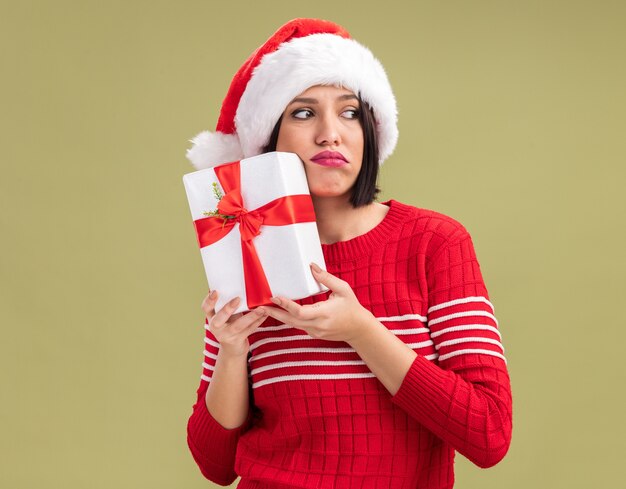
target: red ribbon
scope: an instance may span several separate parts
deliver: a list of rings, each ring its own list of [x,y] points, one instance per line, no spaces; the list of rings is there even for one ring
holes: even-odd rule
[[[240,174],[240,161],[214,167],[217,177],[225,194],[218,203],[218,210],[221,215],[234,216],[230,218],[222,218],[214,216],[199,219],[194,222],[200,248],[210,245],[220,240],[232,230],[235,224],[239,222],[247,303],[249,309],[262,305],[273,304],[270,299],[273,295],[253,242],[254,238],[261,233],[260,226],[280,226],[315,221],[315,214],[311,198],[309,194],[283,196],[253,210],[246,210],[241,193]]]

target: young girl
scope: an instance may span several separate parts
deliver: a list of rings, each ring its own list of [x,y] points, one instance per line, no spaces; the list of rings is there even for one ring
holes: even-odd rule
[[[283,26],[247,60],[235,76],[223,104],[215,133],[202,132],[194,140],[187,157],[200,169],[270,151],[294,152],[303,160],[327,271],[311,264],[312,275],[330,291],[296,302],[280,296],[248,313],[232,315],[240,298],[215,311],[218,291],[214,290],[203,302],[206,331],[203,372],[188,426],[188,446],[204,477],[226,486],[241,476],[238,488],[371,488],[404,489],[453,487],[455,449],[481,468],[493,466],[505,456],[511,440],[512,408],[510,384],[498,323],[483,280],[470,235],[458,221],[439,213],[392,200],[376,203],[378,167],[393,152],[397,139],[395,99],[383,68],[368,49],[351,39],[342,26],[314,19],[296,19]]]

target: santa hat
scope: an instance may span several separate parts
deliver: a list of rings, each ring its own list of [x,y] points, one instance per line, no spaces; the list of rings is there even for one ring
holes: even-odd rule
[[[371,107],[374,113],[379,150],[378,160],[380,165],[393,152],[398,138],[396,102],[386,74],[381,64],[367,48],[350,38],[348,32],[340,26],[331,22],[317,19],[294,19],[284,25],[248,58],[235,75],[223,103],[215,132],[203,131],[189,141],[194,144],[186,153],[187,157],[198,170],[260,154],[268,143],[274,126],[291,100],[314,85],[334,85],[350,89]]]

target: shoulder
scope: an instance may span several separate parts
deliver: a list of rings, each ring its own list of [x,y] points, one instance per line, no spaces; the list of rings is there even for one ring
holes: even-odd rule
[[[392,204],[397,207],[404,215],[404,234],[407,234],[427,239],[432,242],[430,248],[434,250],[444,244],[458,242],[470,237],[469,233],[465,226],[455,218],[440,212],[430,209],[415,206],[392,200]]]

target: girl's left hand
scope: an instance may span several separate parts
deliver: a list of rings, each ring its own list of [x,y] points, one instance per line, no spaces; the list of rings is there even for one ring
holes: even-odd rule
[[[281,322],[305,331],[313,338],[335,341],[350,342],[359,336],[364,326],[374,318],[373,314],[362,306],[348,283],[320,268],[315,264],[311,264],[313,275],[316,280],[329,288],[332,292],[327,300],[312,304],[300,305],[286,297],[276,297],[271,300],[284,309],[267,306],[261,306],[256,309],[264,309],[271,316]]]

